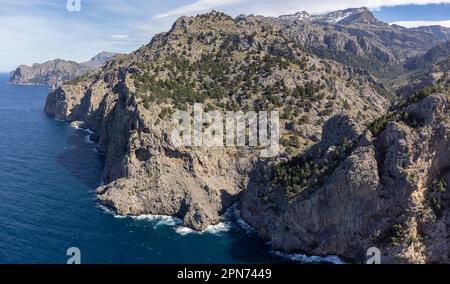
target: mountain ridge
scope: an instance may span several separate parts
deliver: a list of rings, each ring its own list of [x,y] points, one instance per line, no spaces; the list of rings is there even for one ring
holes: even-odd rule
[[[370,65],[392,63],[399,67],[397,76],[407,76],[402,64],[409,58],[424,54],[441,41],[427,32],[398,28],[365,20],[341,25],[305,22],[258,16],[241,16],[236,19],[214,11],[194,17],[181,17],[173,25],[170,31],[156,35],[151,42],[130,54],[117,56],[98,71],[80,80],[67,82],[48,95],[45,111],[48,115],[94,131],[92,138],[100,153],[105,154],[105,185],[97,189],[98,199],[121,215],[155,214],[180,217],[184,225],[199,231],[219,222],[221,214],[237,201],[243,217],[275,248],[283,251],[323,255],[337,255],[356,263],[363,263],[368,247],[380,247],[388,263],[421,263],[448,262],[448,247],[449,210],[445,205],[448,198],[450,180],[447,155],[450,142],[448,87],[417,90],[391,104],[392,95],[398,88],[387,87]],[[282,128],[280,156],[269,161],[260,159],[254,149],[174,147],[169,138],[174,125],[169,116],[176,110],[192,111],[193,103],[201,103],[211,110],[224,111],[279,110]],[[325,51],[349,56],[335,59]],[[442,65],[441,73],[449,72],[447,65]]]
[[[297,20],[301,21],[322,23],[341,24],[359,23],[372,24],[385,24],[380,21],[365,7],[359,8],[351,8],[343,10],[331,12],[323,15],[311,15],[306,11],[298,12],[294,14],[289,15],[289,14],[277,17],[282,20],[289,20],[293,21]]]
[[[381,22],[366,8],[355,8],[328,13],[324,15],[312,16],[305,12],[301,12],[290,16],[286,15],[278,18],[270,18],[254,16],[238,17],[242,19],[252,19],[270,22],[280,22],[284,29],[291,30],[291,37],[297,37],[308,50],[320,57],[324,57],[338,61],[344,64],[366,69],[385,83],[391,80],[399,73],[404,72],[403,63],[408,58],[423,54],[436,45],[450,39],[450,29],[436,26],[432,27],[406,28]],[[303,20],[295,19],[298,14]]]
[[[20,85],[42,85],[49,86],[55,89],[65,81],[69,81],[84,75],[89,72],[97,70],[107,61],[115,57],[117,54],[109,52],[101,52],[88,61],[82,63],[78,63],[74,61],[59,59],[50,60],[43,63],[36,63],[30,66],[25,65],[21,65],[14,70],[10,72],[10,83]]]

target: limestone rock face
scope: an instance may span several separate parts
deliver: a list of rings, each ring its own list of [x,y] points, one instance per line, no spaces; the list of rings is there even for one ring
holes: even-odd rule
[[[338,255],[353,262],[363,262],[368,248],[377,247],[381,249],[384,263],[449,263],[449,224],[449,185],[448,181],[450,165],[449,151],[450,141],[450,105],[448,97],[441,95],[432,95],[421,102],[408,106],[405,111],[413,121],[390,122],[378,137],[374,137],[367,131],[354,140],[358,143],[351,152],[330,175],[324,177],[324,184],[306,195],[301,194],[288,200],[282,189],[273,189],[271,194],[267,192],[267,187],[261,186],[261,172],[254,174],[248,189],[244,194],[240,204],[242,215],[250,224],[256,227],[263,237],[268,238],[276,249],[292,252],[300,251],[315,255]],[[322,152],[330,145],[323,142],[338,139],[343,132],[331,130],[324,131],[324,140],[317,145],[323,145]],[[353,128],[349,124],[349,132]]]
[[[103,81],[97,82],[89,86],[81,84],[65,85],[51,93],[48,97],[45,109],[46,113],[59,119],[73,121],[78,126],[96,131],[94,137],[98,144],[99,151],[106,154],[104,178],[106,185],[98,189],[99,201],[113,208],[121,215],[137,215],[148,214],[176,216],[184,220],[185,225],[197,230],[205,230],[209,225],[219,223],[221,214],[237,201],[239,194],[246,186],[247,175],[257,156],[253,153],[239,153],[224,149],[180,149],[173,146],[170,141],[171,127],[169,122],[155,123],[161,110],[157,105],[148,110],[136,103],[134,95],[134,86],[128,77],[112,79],[112,84],[120,82],[120,93],[111,92],[108,85]]]
[[[52,116],[90,129],[96,133],[91,137],[98,145],[98,151],[106,155],[104,176],[105,186],[98,189],[99,200],[122,215],[156,214],[176,216],[184,220],[185,225],[200,231],[220,221],[220,215],[236,201],[247,187],[248,177],[258,160],[260,150],[255,148],[173,147],[170,137],[174,126],[168,114],[178,108],[192,110],[193,103],[201,102],[218,110],[255,110],[276,109],[287,114],[282,121],[286,136],[301,129],[303,138],[289,148],[305,148],[319,137],[325,118],[344,113],[368,122],[379,115],[379,110],[387,109],[387,99],[376,91],[374,79],[353,69],[332,61],[321,60],[299,48],[294,41],[279,34],[279,25],[268,28],[260,23],[240,22],[217,11],[193,18],[183,17],[177,20],[169,32],[155,36],[151,43],[128,55],[118,56],[96,73],[87,75],[84,79],[64,84],[48,95],[45,111]],[[309,127],[301,128],[297,119],[303,116]],[[367,110],[364,115],[353,110],[350,105]],[[282,145],[282,156],[289,156],[286,145]]]
[[[370,51],[369,65],[374,56],[381,65],[398,62],[415,53],[414,40],[405,52],[400,54],[382,43],[391,27],[374,23],[366,10],[346,25],[298,22],[291,20],[251,16],[235,19],[218,12],[178,19],[169,32],[156,35],[149,44],[130,54],[118,56],[104,65],[98,72],[88,74],[81,80],[67,82],[49,94],[45,108],[46,114],[96,132],[92,136],[100,153],[105,155],[104,185],[97,190],[99,200],[121,215],[155,214],[178,216],[185,225],[199,231],[219,222],[221,214],[238,200],[243,217],[278,250],[319,255],[337,255],[353,262],[363,262],[368,248],[377,247],[381,249],[384,262],[448,262],[449,195],[449,104],[447,95],[432,95],[389,113],[388,89],[369,71],[359,68],[357,63]],[[170,114],[179,109],[192,114],[194,103],[202,103],[207,109],[220,111],[279,110],[281,126],[281,152],[273,159],[259,159],[260,149],[244,147],[176,147],[170,138],[175,126]],[[318,51],[336,50],[359,54],[349,67]],[[411,35],[397,27],[393,38]],[[381,118],[376,127],[366,127]],[[315,49],[313,42],[322,45]]]

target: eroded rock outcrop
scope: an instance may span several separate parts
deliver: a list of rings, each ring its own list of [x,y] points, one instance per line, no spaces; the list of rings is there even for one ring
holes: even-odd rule
[[[207,150],[197,149],[198,150],[174,148],[169,139],[172,127],[166,120],[156,125],[161,108],[157,106],[147,109],[137,104],[134,97],[134,87],[129,78],[123,78],[118,81],[113,80],[113,84],[123,80],[119,94],[111,91],[103,80],[88,87],[84,85],[64,86],[49,95],[45,109],[48,114],[60,119],[71,121],[82,121],[81,126],[97,132],[93,137],[98,143],[99,151],[106,154],[104,179],[107,185],[98,189],[99,201],[115,209],[119,215],[134,215],[151,214],[177,216],[184,220],[185,225],[197,230],[205,230],[209,225],[219,223],[221,214],[237,201],[238,194],[246,187],[246,178],[256,156],[250,152],[240,158],[244,154],[224,149]]]
[[[382,249],[384,262],[448,262],[448,212],[448,155],[449,133],[448,98],[442,94],[411,102],[394,112],[386,113],[389,105],[385,88],[367,71],[315,56],[303,48],[295,29],[285,29],[289,23],[263,17],[245,17],[235,20],[217,11],[193,18],[181,17],[169,32],[155,36],[152,42],[131,54],[120,56],[109,62],[98,72],[78,81],[64,84],[48,96],[45,111],[52,116],[95,131],[92,138],[105,156],[104,185],[97,190],[99,200],[122,215],[156,214],[178,216],[192,229],[201,230],[220,221],[220,215],[239,199],[242,216],[279,250],[320,255],[336,254],[350,261],[362,262],[368,248],[375,246]],[[246,148],[219,148],[175,147],[169,137],[174,126],[170,116],[176,109],[191,112],[193,103],[202,103],[210,109],[224,111],[277,109],[282,115],[282,150],[275,162],[258,159],[259,152]],[[347,49],[357,51],[358,46],[350,44]],[[369,132],[365,126],[375,120]],[[311,26],[311,35],[317,27]],[[364,45],[362,36],[359,44]]]
[[[221,13],[213,12],[193,18],[183,17],[177,20],[169,32],[155,36],[151,43],[129,55],[119,56],[105,65],[98,73],[89,75],[84,80],[64,84],[48,96],[45,112],[53,117],[71,122],[82,121],[82,126],[93,130],[99,151],[106,156],[104,179],[106,185],[98,189],[99,200],[122,215],[157,214],[179,216],[186,226],[199,230],[220,222],[220,215],[236,201],[247,186],[249,173],[254,167],[260,152],[250,148],[225,148],[173,147],[170,137],[173,127],[170,114],[177,109],[192,110],[193,103],[202,103],[208,108],[225,111],[278,109],[283,115],[282,157],[308,147],[320,134],[322,125],[326,119],[338,114],[346,114],[367,122],[377,117],[388,105],[387,99],[376,91],[379,87],[373,79],[359,70],[328,60],[322,60],[302,50],[294,40],[280,34],[282,27],[275,25],[269,28],[266,24],[235,20]],[[302,139],[291,140],[301,128]],[[366,109],[364,114],[357,109]],[[308,127],[298,127],[306,123]]]
[[[249,223],[256,227],[263,237],[269,239],[275,248],[290,252],[300,251],[316,255],[336,254],[354,262],[363,262],[368,249],[375,246],[381,249],[384,263],[449,263],[450,233],[449,181],[450,159],[450,105],[448,97],[443,95],[433,95],[420,102],[412,104],[402,111],[402,118],[389,122],[381,133],[374,137],[369,131],[361,132],[356,130],[354,122],[341,123],[346,119],[333,119],[323,139],[314,150],[315,156],[313,163],[321,163],[320,153],[330,152],[345,139],[352,139],[354,144],[348,152],[340,151],[340,162],[327,174],[323,175],[320,185],[304,189],[294,195],[289,195],[286,189],[290,185],[289,181],[266,186],[263,180],[280,165],[267,165],[255,172],[249,186],[240,203],[242,215]],[[346,124],[348,131],[333,131]],[[360,132],[360,136],[346,134]],[[294,162],[305,164],[305,159]],[[326,157],[328,161],[334,160]]]

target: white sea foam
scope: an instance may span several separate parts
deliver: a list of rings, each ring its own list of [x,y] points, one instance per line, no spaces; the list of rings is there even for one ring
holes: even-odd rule
[[[180,235],[184,235],[182,236],[195,233],[199,233],[191,229],[186,227],[179,226],[175,228],[175,232],[179,234]]]
[[[95,142],[94,142],[90,139],[90,135],[86,135],[88,136],[85,136],[84,142],[90,144],[95,144]]]
[[[95,142],[90,139],[91,135],[95,133],[91,129],[87,128],[84,128],[80,127],[79,123],[72,123],[68,126],[74,129],[82,131],[88,134],[88,135],[85,136],[84,142],[90,144],[95,144]]]
[[[71,123],[73,124],[71,124],[68,126],[74,129],[79,130],[80,130],[89,134],[94,134],[95,132],[88,128],[83,128],[81,127],[77,124]]]
[[[148,221],[154,224],[154,228],[156,228],[160,226],[176,226],[181,224],[182,222],[183,221],[178,218],[169,216],[159,215],[142,215],[138,216],[130,217],[130,218],[141,221]]]
[[[257,231],[240,217],[240,211],[236,204],[229,208],[222,217],[224,221],[216,225],[209,226],[206,230],[198,232],[187,227],[182,226],[183,221],[180,219],[175,217],[162,215],[151,215],[129,216],[124,216],[118,215],[111,209],[103,205],[98,206],[103,209],[108,214],[112,215],[116,218],[120,219],[129,218],[142,221],[148,221],[154,223],[154,227],[155,229],[161,226],[167,226],[174,227],[177,234],[184,236],[191,234],[213,234],[218,235],[225,232],[228,232],[236,223],[248,233],[254,233]],[[277,251],[270,251],[273,255],[287,259],[296,262],[307,264],[327,263],[334,264],[346,264],[337,256],[329,256],[325,257],[317,256],[309,256],[302,254],[290,254]]]
[[[186,227],[181,226],[177,226],[175,230],[178,234],[182,235],[195,234],[210,234],[219,235],[232,229],[234,225],[233,221],[235,221],[233,219],[235,215],[236,205],[234,205],[225,212],[221,217],[222,222],[218,223],[220,224],[212,225],[208,226],[205,230],[201,231],[196,231]]]
[[[207,227],[204,231],[196,231],[187,227],[182,226],[183,222],[182,220],[176,217],[169,216],[163,215],[149,215],[131,216],[127,216],[117,215],[115,211],[108,207],[100,204],[98,206],[106,213],[114,216],[114,217],[119,219],[128,218],[141,221],[146,221],[154,223],[154,228],[161,226],[170,226],[175,228],[175,232],[181,235],[196,234],[213,234],[218,235],[222,233],[227,232],[234,226],[233,222],[233,218],[236,214],[236,205],[227,210],[225,214],[222,217],[223,222],[215,225],[211,225]]]
[[[179,226],[175,227],[175,232],[181,235],[196,234],[200,235],[205,234],[209,234],[220,235],[221,233],[228,232],[231,228],[232,224],[228,222],[222,222],[216,225],[212,225],[208,226],[205,230],[201,231],[196,231],[187,227]]]
[[[125,216],[116,214],[116,212],[110,208],[106,206],[99,204],[98,206],[106,213],[114,216],[115,218],[120,219],[130,218],[135,220],[142,221],[148,221],[152,223],[154,223],[154,227],[156,228],[163,225],[168,226],[177,226],[182,224],[182,220],[178,218],[170,216],[160,215],[151,215],[129,216]]]
[[[238,207],[237,208],[237,204],[234,204],[232,208],[234,216],[236,222],[246,233],[251,234],[256,233],[256,230],[250,225],[241,217],[241,213]]]
[[[315,256],[309,256],[302,254],[289,254],[277,251],[271,251],[272,254],[292,261],[301,263],[306,264],[318,264],[322,263],[335,264],[346,264],[337,256],[329,256],[325,257]]]
[[[203,231],[196,231],[186,227],[181,226],[177,226],[175,230],[178,234],[182,235],[195,234],[210,234],[219,235],[229,231],[237,225],[242,229],[248,234],[252,234],[256,232],[256,230],[242,219],[237,204],[235,204],[227,210],[221,217],[222,222],[218,224],[209,226]]]
[[[101,209],[107,214],[112,215],[115,217],[117,216],[115,212],[110,208],[101,204],[96,205]]]
[[[219,234],[224,232],[228,232],[232,227],[233,226],[231,222],[229,221],[225,221],[227,222],[220,223],[216,225],[210,225],[205,231],[206,233],[215,234]]]

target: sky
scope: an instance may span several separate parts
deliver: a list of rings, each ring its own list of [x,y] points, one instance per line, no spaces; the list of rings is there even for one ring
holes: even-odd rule
[[[128,53],[149,42],[155,33],[167,31],[178,17],[184,15],[194,15],[215,9],[233,16],[241,14],[255,14],[269,16],[276,16],[305,10],[313,14],[321,14],[339,9],[365,7],[370,8],[378,18],[386,22],[410,27],[424,25],[439,24],[450,27],[450,0],[281,0],[115,0],[0,0],[0,72],[9,72],[21,64],[29,65],[57,58],[85,62],[101,51]]]

